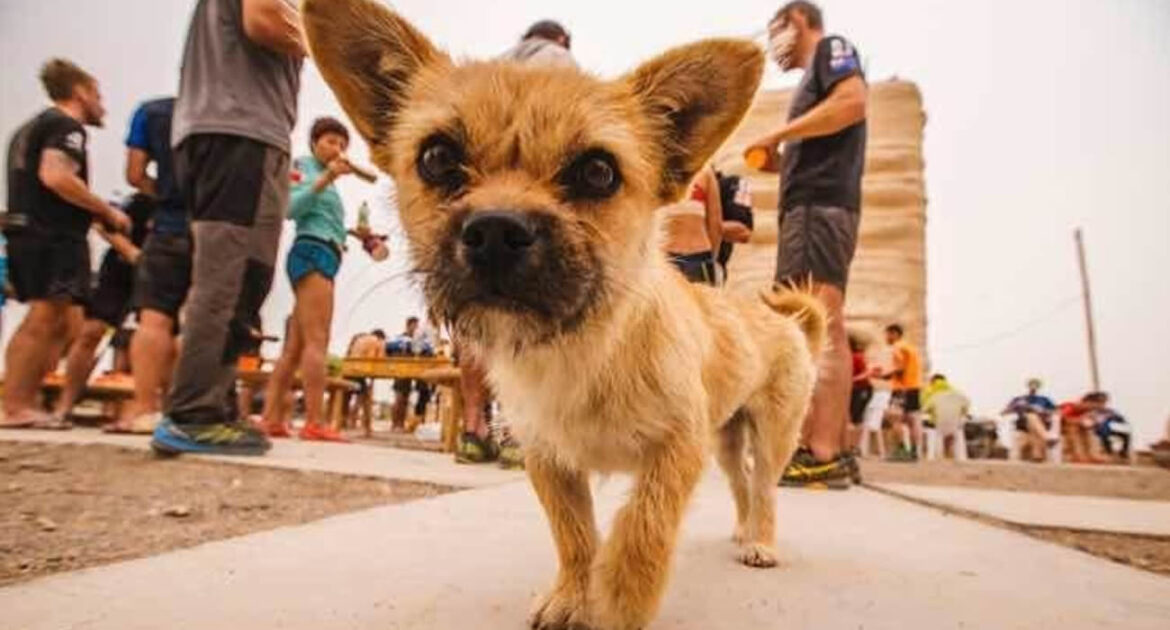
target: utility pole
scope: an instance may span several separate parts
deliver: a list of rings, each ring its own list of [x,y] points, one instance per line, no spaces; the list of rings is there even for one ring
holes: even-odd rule
[[[1091,294],[1087,268],[1085,249],[1082,229],[1078,227],[1075,231],[1075,236],[1082,289],[1082,293],[1086,322],[1087,338],[1093,391],[1100,391],[1100,384],[1094,319],[1093,315]]]

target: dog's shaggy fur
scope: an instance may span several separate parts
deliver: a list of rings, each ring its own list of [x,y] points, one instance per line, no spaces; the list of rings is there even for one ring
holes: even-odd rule
[[[429,307],[485,365],[527,451],[527,472],[550,521],[560,560],[560,575],[533,612],[532,627],[633,630],[650,622],[664,590],[680,521],[711,447],[730,480],[738,512],[734,536],[742,563],[757,567],[774,566],[774,487],[795,445],[815,380],[814,357],[824,339],[825,315],[817,300],[798,292],[776,293],[749,300],[685,282],[661,253],[655,209],[676,200],[749,108],[765,61],[756,45],[736,40],[710,40],[675,49],[610,82],[574,70],[535,68],[507,62],[455,63],[404,20],[373,0],[306,0],[302,14],[314,59],[358,129],[371,145],[375,163],[396,180],[401,221]],[[505,271],[474,260],[466,240],[468,222],[487,213],[513,217],[535,240]],[[588,476],[591,471],[631,473],[635,487],[603,544],[595,525]]]

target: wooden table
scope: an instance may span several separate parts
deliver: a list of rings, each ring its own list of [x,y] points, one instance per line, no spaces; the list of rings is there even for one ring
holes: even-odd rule
[[[444,451],[453,453],[462,422],[462,395],[460,385],[461,371],[450,358],[442,357],[425,357],[394,356],[383,358],[348,358],[343,360],[341,371],[343,377],[352,378],[385,379],[391,380],[404,379],[419,380],[434,384],[449,396],[452,403],[451,408],[447,413],[440,413],[441,439]]]
[[[326,390],[328,397],[327,412],[329,416],[325,419],[334,427],[340,426],[340,422],[344,415],[346,395],[358,389],[357,384],[343,378],[329,377],[326,381]],[[238,381],[257,388],[265,387],[271,376],[272,372],[253,370],[240,370],[237,374]],[[293,389],[303,389],[303,382],[299,374],[293,376],[292,385]]]
[[[84,400],[95,400],[110,406],[103,410],[103,415],[108,412],[114,419],[121,417],[123,405],[134,398],[134,385],[132,380],[126,379],[112,379],[98,378],[87,383],[78,398],[77,402]],[[60,395],[64,385],[64,379],[51,375],[42,382],[41,390],[44,397],[44,404],[46,408],[51,408],[54,400]]]

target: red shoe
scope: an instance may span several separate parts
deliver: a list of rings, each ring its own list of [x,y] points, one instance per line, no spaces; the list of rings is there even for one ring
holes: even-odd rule
[[[266,435],[272,438],[292,438],[292,431],[290,426],[286,423],[280,422],[282,423],[266,424],[268,423],[263,424],[261,428]]]
[[[348,439],[330,428],[316,424],[306,423],[302,428],[298,435],[299,439],[306,441],[317,441],[330,442],[349,443]]]

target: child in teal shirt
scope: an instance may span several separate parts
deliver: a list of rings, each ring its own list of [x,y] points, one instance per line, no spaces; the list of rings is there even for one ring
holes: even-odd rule
[[[304,384],[306,421],[298,436],[303,440],[344,441],[343,437],[325,424],[323,411],[326,380],[326,361],[333,307],[334,279],[338,272],[346,236],[342,200],[334,184],[338,178],[354,172],[345,154],[349,140],[348,130],[336,119],[326,117],[315,120],[310,133],[311,154],[294,160],[291,181],[289,217],[296,223],[296,237],[288,255],[286,270],[295,295],[295,304],[282,354],[268,382],[263,417],[265,429],[271,437],[289,437],[292,431],[285,421],[287,414],[286,399],[298,367]]]

